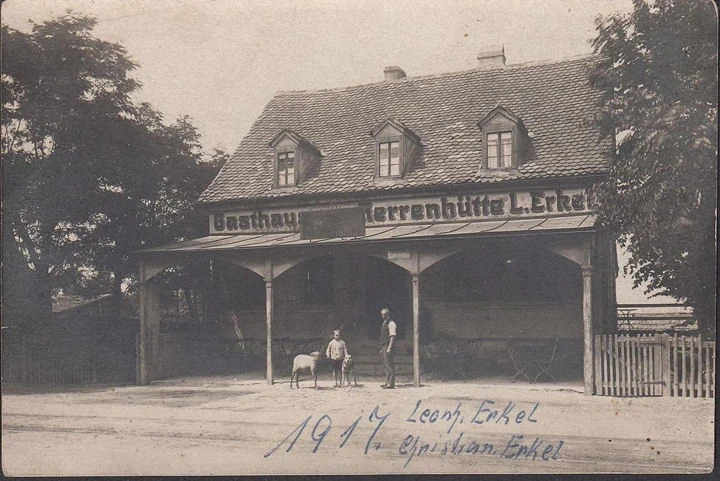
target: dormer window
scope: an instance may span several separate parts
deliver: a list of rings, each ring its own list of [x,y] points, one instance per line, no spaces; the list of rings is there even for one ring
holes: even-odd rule
[[[312,170],[314,164],[319,160],[321,155],[319,150],[315,146],[298,134],[289,130],[282,130],[269,144],[274,150],[273,183],[274,188],[288,188],[296,186],[306,178]]]
[[[382,123],[370,133],[375,138],[375,157],[376,163],[375,176],[376,180],[398,179],[404,177],[413,159],[421,144],[418,136],[397,120],[389,119]]]
[[[379,157],[379,176],[383,177],[400,176],[400,141],[391,141],[389,142],[380,142],[378,155]]]
[[[279,152],[277,155],[278,171],[277,182],[278,186],[291,186],[295,184],[295,155],[294,151],[290,151],[286,152]]]
[[[508,131],[509,132],[489,133],[487,135],[487,165],[489,169],[508,168],[512,167],[512,153],[513,149],[512,132]]]
[[[521,120],[510,111],[498,105],[487,114],[478,124],[482,131],[484,145],[483,149],[481,169],[511,169],[519,167],[522,162],[523,147],[525,142],[526,132]]]

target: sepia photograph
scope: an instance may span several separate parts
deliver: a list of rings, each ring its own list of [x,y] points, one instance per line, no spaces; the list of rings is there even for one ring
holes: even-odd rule
[[[9,477],[145,476],[670,474],[715,477],[718,76],[718,9],[708,0],[7,0],[1,5],[2,319],[2,473]]]

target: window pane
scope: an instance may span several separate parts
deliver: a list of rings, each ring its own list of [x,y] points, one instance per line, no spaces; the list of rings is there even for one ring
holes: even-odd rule
[[[502,147],[503,167],[510,167],[512,164],[512,136],[510,132],[506,132],[501,134]]]
[[[379,155],[382,162],[382,160],[387,160],[389,156],[388,157],[388,152],[389,144],[387,143],[380,143],[379,147],[380,151]]]
[[[498,134],[489,134],[487,137],[488,146],[487,144],[487,154],[488,168],[498,168]]]
[[[391,158],[394,159],[399,159],[399,142],[392,142],[390,143],[391,151]]]
[[[379,165],[380,169],[379,176],[392,176],[399,175],[399,142],[384,142],[379,144]]]
[[[400,175],[400,171],[399,162],[392,162],[390,168],[390,175],[394,176],[398,176]]]
[[[381,176],[385,176],[389,175],[389,163],[387,158],[381,158],[380,161],[380,174]]]
[[[294,168],[295,164],[294,159],[294,154],[293,150],[288,152],[282,152],[277,154],[278,162],[278,186],[294,185]]]

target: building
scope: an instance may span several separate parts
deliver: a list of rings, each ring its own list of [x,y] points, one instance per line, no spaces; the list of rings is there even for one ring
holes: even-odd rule
[[[613,148],[612,139],[601,138],[595,121],[599,94],[588,86],[587,70],[591,57],[506,66],[504,49],[480,53],[476,70],[409,78],[400,67],[385,67],[383,82],[344,88],[278,93],[266,107],[236,151],[198,201],[209,219],[209,236],[143,251],[140,269],[142,333],[140,382],[154,378],[158,324],[150,279],[172,263],[185,259],[210,258],[216,263],[239,266],[237,282],[253,293],[237,295],[245,336],[263,336],[267,341],[267,380],[273,383],[272,340],[283,337],[313,337],[342,325],[357,344],[377,342],[380,308],[390,306],[401,325],[401,349],[411,354],[415,386],[421,384],[420,347],[424,336],[444,336],[460,339],[480,338],[501,355],[509,339],[556,339],[579,347],[574,363],[582,367],[586,393],[593,392],[592,335],[609,329],[615,318],[614,295],[615,262],[614,241],[596,227],[591,186],[605,175]]]

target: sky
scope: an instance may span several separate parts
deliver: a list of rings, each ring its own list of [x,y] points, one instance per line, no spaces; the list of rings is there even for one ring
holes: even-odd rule
[[[123,45],[138,67],[133,76],[143,84],[136,100],[149,102],[170,121],[188,114],[200,131],[204,147],[209,151],[215,146],[233,151],[269,100],[277,91],[342,87],[382,81],[384,66],[400,65],[410,77],[470,69],[476,67],[477,52],[495,45],[504,45],[508,65],[592,53],[590,41],[595,35],[595,17],[631,10],[631,0],[231,0],[7,0],[2,3],[2,23],[16,29],[29,31],[31,19],[38,23],[71,10],[97,18],[94,36]],[[618,280],[618,303],[646,302],[640,290],[631,290],[632,281],[622,276]],[[655,302],[669,302],[664,297]]]
[[[97,37],[124,45],[131,59],[140,65],[134,76],[144,85],[137,99],[146,100],[172,120],[187,113],[201,132],[205,147],[221,146],[232,151],[276,91],[340,87],[382,81],[384,66],[399,65],[412,77],[474,68],[478,51],[489,46],[504,44],[508,64],[559,58],[592,52],[588,39],[593,38],[595,16],[629,9],[631,0],[290,0],[6,0],[2,5],[2,23],[26,31],[30,26],[29,19],[39,22],[70,10],[95,17],[98,22],[94,32]]]

